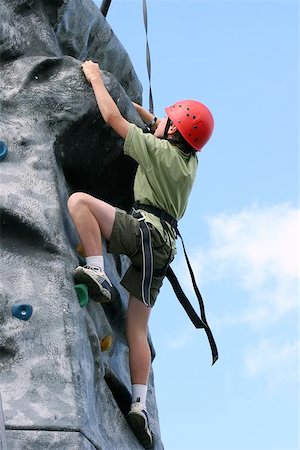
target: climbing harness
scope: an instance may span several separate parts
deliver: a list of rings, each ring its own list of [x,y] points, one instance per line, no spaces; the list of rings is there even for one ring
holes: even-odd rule
[[[203,299],[196,283],[195,277],[187,254],[183,239],[179,231],[177,220],[164,210],[150,205],[141,204],[137,202],[133,205],[131,213],[134,217],[138,218],[139,222],[142,243],[143,263],[142,267],[143,279],[143,302],[149,306],[145,299],[148,299],[150,295],[150,288],[153,275],[165,274],[172,286],[176,296],[192,322],[197,329],[203,328],[207,336],[210,345],[212,356],[212,365],[218,360],[218,352],[216,344],[206,318]],[[159,218],[164,228],[166,228],[168,223],[175,231],[177,237],[180,237],[182,244],[184,253],[195,293],[199,304],[200,312],[200,317],[196,312],[181,287],[175,274],[169,265],[165,268],[158,271],[153,270],[153,259],[151,245],[151,238],[149,229],[145,221],[145,217],[140,210],[149,212]]]

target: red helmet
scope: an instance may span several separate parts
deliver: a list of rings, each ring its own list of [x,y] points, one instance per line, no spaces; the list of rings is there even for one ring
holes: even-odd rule
[[[191,100],[182,100],[184,101],[179,101],[169,107],[165,108],[167,115],[177,128],[185,140],[197,151],[201,151],[202,147],[207,143],[213,131],[214,125],[214,120],[212,115],[208,108],[203,104],[197,101]]]

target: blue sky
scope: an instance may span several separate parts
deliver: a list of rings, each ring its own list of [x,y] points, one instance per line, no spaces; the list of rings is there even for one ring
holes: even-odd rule
[[[166,281],[151,317],[150,330],[157,354],[153,364],[162,438],[166,450],[299,450],[299,270],[299,1],[258,1],[148,0],[149,39],[152,65],[152,83],[155,111],[158,116],[164,115],[164,107],[184,98],[198,99],[209,106],[215,118],[215,131],[212,139],[199,156],[199,171],[186,213],[180,226],[206,306],[206,313],[219,347],[220,360],[211,368],[210,352],[204,332],[193,328]],[[148,81],[145,56],[145,36],[142,13],[142,0],[112,0],[107,19],[130,56],[144,88],[144,106],[148,108]],[[178,256],[173,266],[183,285],[195,304],[179,242]]]

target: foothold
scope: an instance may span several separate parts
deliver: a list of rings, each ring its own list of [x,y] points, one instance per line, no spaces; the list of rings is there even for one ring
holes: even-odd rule
[[[0,140],[0,161],[2,160],[6,157],[8,150],[7,144],[4,141]]]
[[[89,301],[88,289],[86,285],[84,284],[78,284],[76,285],[75,286],[75,290],[76,290],[80,305],[82,307],[87,305]]]
[[[100,343],[101,349],[101,351],[106,351],[110,349],[112,345],[112,336],[110,335],[107,336],[101,339]]]
[[[32,314],[33,310],[32,306],[29,304],[13,304],[11,309],[12,313],[12,315],[20,320],[24,320],[25,321],[29,320]]]
[[[76,247],[76,251],[83,257],[85,257],[85,255],[83,247],[81,244],[78,244]]]

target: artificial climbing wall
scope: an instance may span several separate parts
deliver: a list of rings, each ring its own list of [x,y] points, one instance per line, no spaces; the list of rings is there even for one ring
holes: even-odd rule
[[[0,387],[3,415],[0,402],[0,444],[3,450],[39,450],[43,449],[76,450],[132,450],[141,448],[125,419],[131,400],[125,325],[127,294],[118,281],[128,266],[127,257],[105,254],[107,272],[114,285],[113,301],[103,306],[89,301],[87,305],[80,305],[71,275],[81,257],[77,252],[78,238],[66,209],[67,198],[73,191],[84,191],[122,208],[129,208],[132,201],[132,188],[136,164],[122,153],[123,142],[104,122],[99,113],[91,88],[85,80],[80,67],[81,61],[91,59],[99,62],[104,72],[106,86],[117,103],[123,115],[136,124],[143,126],[130,101],[141,101],[142,89],[127,53],[92,0],[0,0],[0,183],[1,256],[0,263]],[[151,372],[148,403],[155,440],[155,449],[162,450],[155,397],[153,377]]]

